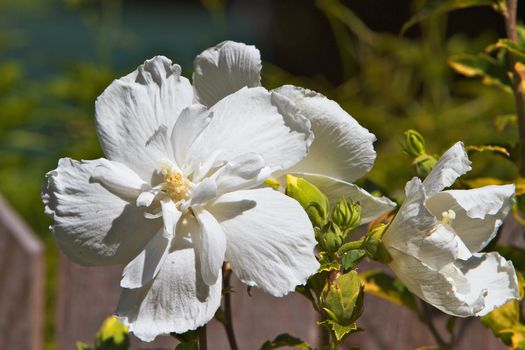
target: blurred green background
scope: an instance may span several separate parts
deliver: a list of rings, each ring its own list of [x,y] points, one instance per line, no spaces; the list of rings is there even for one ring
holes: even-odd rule
[[[314,89],[337,101],[363,125],[376,134],[378,157],[375,168],[361,184],[369,189],[380,188],[392,197],[398,197],[406,181],[411,177],[410,160],[402,151],[399,142],[406,129],[415,128],[425,136],[430,151],[439,153],[459,139],[470,145],[494,144],[513,149],[518,139],[515,124],[501,125],[502,116],[514,113],[513,95],[500,89],[457,76],[446,62],[453,53],[478,53],[503,33],[503,22],[488,8],[474,8],[428,19],[400,36],[400,29],[417,5],[410,1],[370,0],[201,0],[172,1],[122,0],[0,0],[0,191],[33,228],[46,244],[48,297],[46,340],[49,347],[53,344],[52,306],[55,295],[57,253],[48,227],[51,221],[43,215],[40,192],[46,172],[55,168],[59,158],[92,159],[102,156],[94,128],[93,113],[95,99],[111,81],[133,70],[146,59],[159,54],[167,56],[182,66],[184,75],[191,78],[193,57],[203,50],[226,39],[255,44],[261,51],[263,62],[263,83],[268,89],[289,83]],[[518,174],[512,160],[493,154],[474,154],[474,175],[479,174],[513,180]]]

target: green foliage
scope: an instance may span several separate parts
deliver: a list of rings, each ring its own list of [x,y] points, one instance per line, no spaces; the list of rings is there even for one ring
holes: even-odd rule
[[[509,77],[507,65],[505,57],[502,54],[495,58],[485,53],[471,54],[462,53],[451,56],[448,60],[449,66],[458,73],[468,77],[481,77],[483,84],[490,86],[495,86],[508,93],[512,93],[512,83]]]
[[[286,177],[286,194],[292,198],[296,199],[306,211],[314,227],[322,227],[327,221],[330,208],[328,198],[314,185],[302,178],[297,177],[288,174]]]
[[[345,338],[347,336],[360,330],[355,323],[345,326],[343,326],[332,320],[329,319],[324,321],[319,323],[319,324],[327,329],[332,332],[335,336],[337,343],[341,343]]]
[[[414,297],[400,281],[381,271],[367,271],[359,275],[363,284],[365,293],[368,293],[396,304],[404,306],[417,313],[417,308]]]
[[[299,349],[308,350],[312,350],[312,347],[306,342],[299,338],[294,337],[286,333],[284,333],[277,336],[274,340],[270,341],[266,341],[262,346],[260,350],[270,350],[279,348],[284,347],[291,347]]]
[[[130,341],[127,327],[125,326],[113,316],[106,318],[96,335],[94,348],[82,342],[76,342],[77,350],[127,350],[130,346]]]
[[[178,344],[175,350],[199,350],[199,345],[197,340],[191,340],[193,341],[185,342]]]
[[[345,271],[347,271],[355,267],[366,255],[366,251],[362,249],[354,249],[356,250],[351,250],[347,252],[343,255],[342,262],[342,266]]]

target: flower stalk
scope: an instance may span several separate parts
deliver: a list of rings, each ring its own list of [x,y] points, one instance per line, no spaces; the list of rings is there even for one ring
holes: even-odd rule
[[[233,323],[232,313],[231,290],[231,286],[230,281],[232,269],[229,263],[223,263],[223,272],[224,310],[224,321],[221,323],[224,325],[230,347],[231,350],[238,350],[238,347],[235,335]]]

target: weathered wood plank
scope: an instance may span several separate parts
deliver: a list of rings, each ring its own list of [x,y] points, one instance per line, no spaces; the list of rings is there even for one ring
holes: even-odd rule
[[[0,277],[1,281],[0,292],[0,349],[16,349],[39,350],[43,348],[44,281],[44,271],[43,246],[39,240],[2,197],[0,195]]]

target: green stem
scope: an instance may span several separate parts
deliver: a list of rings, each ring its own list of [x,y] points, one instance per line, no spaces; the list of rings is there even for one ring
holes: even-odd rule
[[[199,345],[199,350],[207,350],[207,339],[206,324],[198,329]]]
[[[232,310],[230,284],[230,279],[232,270],[227,262],[223,266],[223,290],[226,291],[224,295],[224,308],[225,318],[223,323],[231,350],[238,350],[238,347],[235,335],[233,324]]]

